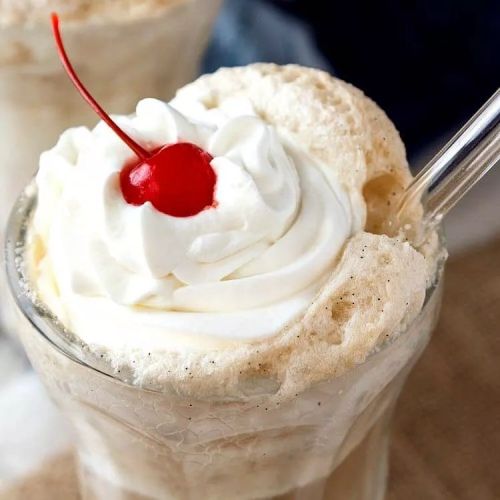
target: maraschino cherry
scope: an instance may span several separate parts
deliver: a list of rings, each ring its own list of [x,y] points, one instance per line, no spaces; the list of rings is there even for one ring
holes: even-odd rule
[[[69,77],[81,95],[107,125],[122,139],[138,158],[125,166],[120,173],[120,185],[123,196],[127,203],[134,205],[141,205],[149,201],[159,211],[170,216],[183,217],[195,215],[205,209],[215,205],[214,196],[216,176],[210,164],[212,158],[210,154],[192,143],[182,142],[162,146],[149,151],[145,149],[124,132],[101,107],[90,94],[78,77],[66,53],[59,28],[59,19],[57,14],[52,14],[52,27],[60,59]]]

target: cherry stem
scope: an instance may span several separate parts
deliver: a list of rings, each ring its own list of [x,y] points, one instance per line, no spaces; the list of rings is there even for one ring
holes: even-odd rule
[[[110,117],[95,100],[78,77],[66,53],[59,27],[59,16],[53,12],[51,16],[53,33],[56,44],[59,57],[66,72],[74,85],[85,100],[93,109],[98,115],[120,138],[142,161],[146,161],[151,155],[148,151],[141,146],[123,131]]]

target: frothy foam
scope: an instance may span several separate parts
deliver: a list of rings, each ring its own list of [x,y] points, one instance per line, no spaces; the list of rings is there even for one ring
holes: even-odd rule
[[[365,233],[363,227],[379,232],[411,178],[399,136],[383,112],[356,89],[321,72],[293,66],[258,65],[219,71],[183,88],[169,106],[151,99],[141,102],[134,117],[119,117],[120,124],[138,139],[153,145],[187,139],[207,149],[215,158],[212,164],[218,175],[217,196],[219,208],[185,220],[175,220],[146,206],[128,207],[120,194],[116,175],[131,154],[102,123],[93,131],[78,129],[65,133],[55,149],[43,156],[38,178],[39,202],[32,237],[39,257],[34,269],[42,299],[106,366],[139,384],[160,388],[173,384],[178,392],[205,397],[246,397],[251,394],[266,394],[283,397],[333,375],[343,373],[383,342],[405,329],[421,308],[432,267],[426,257],[402,238]]]

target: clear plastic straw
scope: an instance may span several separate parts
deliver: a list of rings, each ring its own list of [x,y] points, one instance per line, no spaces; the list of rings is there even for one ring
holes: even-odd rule
[[[439,223],[448,212],[493,166],[499,163],[500,157],[500,88],[495,93],[429,163],[422,169],[409,186],[401,200],[398,215],[400,220],[404,222],[406,212],[411,210],[415,203],[422,202],[424,209],[424,226],[427,231]]]

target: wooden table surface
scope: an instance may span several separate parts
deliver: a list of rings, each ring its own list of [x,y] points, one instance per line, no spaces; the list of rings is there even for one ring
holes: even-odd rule
[[[449,261],[446,274],[443,307],[438,326],[428,347],[410,375],[396,410],[392,450],[389,500],[439,500],[443,499],[466,500],[495,500],[500,498],[500,239],[484,247]]]
[[[450,260],[448,266],[443,307],[440,321],[429,346],[411,374],[401,397],[396,411],[392,444],[391,467],[387,500],[497,500],[500,496],[500,239],[480,249]],[[61,456],[28,480],[0,496],[0,500],[74,500],[78,498],[73,462],[70,456]]]

